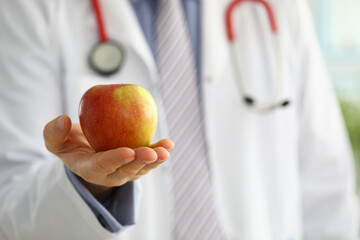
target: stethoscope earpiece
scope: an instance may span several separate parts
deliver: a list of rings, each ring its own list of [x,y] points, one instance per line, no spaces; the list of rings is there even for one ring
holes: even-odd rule
[[[248,96],[246,96],[243,98],[245,103],[249,106],[255,105],[254,104],[255,102],[253,98]]]
[[[288,100],[284,100],[281,105],[281,107],[285,107],[289,106],[291,102]]]
[[[272,105],[270,105],[267,107],[260,108],[264,111],[271,110],[280,107],[284,108],[290,105],[290,100],[286,100],[288,99],[281,101],[276,104]],[[249,96],[245,96],[244,98],[243,96],[243,100],[246,105],[250,107],[259,107],[255,105],[257,104],[256,103],[255,99]]]
[[[232,0],[228,6],[226,12],[226,23],[227,37],[231,47],[230,55],[232,59],[233,69],[236,82],[239,92],[243,96],[242,98],[245,104],[256,112],[266,112],[274,110],[278,108],[285,108],[290,104],[290,100],[284,98],[284,80],[283,57],[282,53],[280,52],[281,48],[281,45],[278,34],[278,28],[275,16],[275,14],[271,5],[268,1],[264,0]],[[243,81],[240,68],[241,64],[240,59],[236,53],[239,50],[235,48],[235,33],[233,27],[233,23],[232,18],[235,8],[246,1],[256,2],[261,4],[264,6],[267,13],[272,33],[273,33],[274,50],[275,50],[277,61],[278,71],[276,91],[274,94],[273,101],[265,102],[262,101],[257,98],[250,97],[248,94],[248,88],[245,81]]]

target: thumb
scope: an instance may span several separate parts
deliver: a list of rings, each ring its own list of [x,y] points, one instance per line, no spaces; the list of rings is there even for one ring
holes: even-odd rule
[[[57,154],[62,148],[69,134],[72,125],[70,117],[66,115],[62,115],[47,123],[45,127],[44,126],[43,135],[44,139],[46,148],[51,152],[55,154]]]

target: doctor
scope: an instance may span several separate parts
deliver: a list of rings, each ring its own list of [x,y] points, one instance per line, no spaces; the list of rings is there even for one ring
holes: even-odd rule
[[[307,7],[304,0],[270,0],[277,19],[283,59],[284,75],[283,96],[291,102],[286,108],[279,108],[263,114],[257,113],[244,104],[234,74],[225,27],[225,12],[230,0],[183,1],[194,55],[192,62],[198,72],[188,77],[200,80],[200,92],[197,96],[200,110],[204,115],[203,133],[206,138],[206,167],[212,171],[203,175],[209,186],[198,189],[199,196],[207,188],[209,195],[202,203],[214,217],[206,221],[186,222],[178,229],[177,191],[173,160],[186,151],[177,151],[182,141],[175,141],[176,146],[167,162],[173,143],[166,138],[174,136],[166,94],[164,90],[166,70],[157,68],[162,58],[159,42],[163,35],[149,27],[156,11],[150,1],[104,0],[100,2],[108,37],[120,44],[122,55],[121,70],[108,76],[101,76],[88,65],[89,52],[99,40],[97,23],[91,2],[87,0],[0,0],[0,113],[0,239],[124,239],[139,240],[196,239],[305,240],[357,239],[357,211],[351,151],[336,100],[317,46]],[[149,148],[137,149],[122,149],[96,154],[92,153],[83,139],[78,125],[69,121],[78,122],[77,107],[82,94],[94,84],[129,83],[143,86],[153,94],[158,105],[160,120],[155,140],[160,141]],[[239,7],[234,17],[243,81],[254,98],[269,101],[277,87],[277,62],[267,15],[262,7],[253,2]],[[184,171],[184,180],[196,169],[192,167]],[[104,181],[105,177],[113,173],[117,174],[114,181]],[[75,145],[80,143],[83,153],[74,154]],[[103,160],[105,165],[92,165],[99,160]]]

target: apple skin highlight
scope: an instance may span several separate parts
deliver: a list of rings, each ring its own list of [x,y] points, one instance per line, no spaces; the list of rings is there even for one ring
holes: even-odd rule
[[[91,88],[84,94],[80,102],[79,109],[79,117],[82,130],[89,143],[94,150],[98,152],[123,147],[135,148],[149,146],[154,135],[157,127],[158,116],[156,104],[151,94],[145,89],[137,85],[125,84],[113,84],[109,85],[98,85]]]

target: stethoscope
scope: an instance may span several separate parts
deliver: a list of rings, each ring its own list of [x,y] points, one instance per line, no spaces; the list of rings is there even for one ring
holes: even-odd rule
[[[273,9],[272,8],[269,3],[264,0],[233,0],[229,5],[226,12],[226,20],[227,37],[230,44],[230,51],[234,72],[236,79],[237,86],[241,95],[243,96],[243,99],[246,105],[259,112],[264,112],[276,109],[276,108],[289,106],[290,100],[284,98],[284,78],[283,57],[280,51],[281,47],[279,41],[278,33],[278,29]],[[268,102],[263,102],[258,100],[251,96],[247,90],[246,84],[243,80],[240,69],[240,66],[235,63],[240,63],[240,59],[238,57],[236,46],[235,37],[233,29],[233,25],[232,16],[236,7],[245,2],[246,1],[258,2],[263,5],[267,12],[269,19],[270,25],[274,40],[274,48],[276,52],[277,63],[278,71],[277,86],[276,93],[272,101]]]
[[[264,0],[234,0],[229,5],[226,12],[226,23],[227,35],[231,48],[231,54],[234,73],[237,79],[237,86],[240,93],[243,97],[245,104],[255,110],[262,112],[272,110],[280,107],[284,107],[289,105],[291,102],[283,97],[284,85],[284,72],[282,59],[282,55],[280,52],[280,48],[277,25],[273,10],[269,3]],[[246,85],[242,78],[239,66],[235,64],[241,62],[236,53],[235,45],[235,38],[233,28],[232,16],[236,6],[245,1],[249,1],[261,3],[267,11],[273,36],[274,38],[275,50],[277,54],[278,77],[276,94],[271,102],[262,102],[257,100],[248,93],[247,90]],[[101,7],[98,0],[91,0],[97,23],[98,28],[99,40],[90,51],[89,60],[90,67],[99,74],[107,76],[111,75],[119,71],[121,68],[125,59],[125,51],[121,44],[108,38],[105,26],[103,19]]]
[[[109,39],[106,31],[105,24],[103,18],[101,6],[98,0],[91,0],[93,9],[95,14],[98,28],[99,40],[91,50],[89,56],[89,63],[90,67],[100,75],[109,76],[119,71],[122,66],[125,59],[125,53],[124,49],[121,44],[115,41]]]

